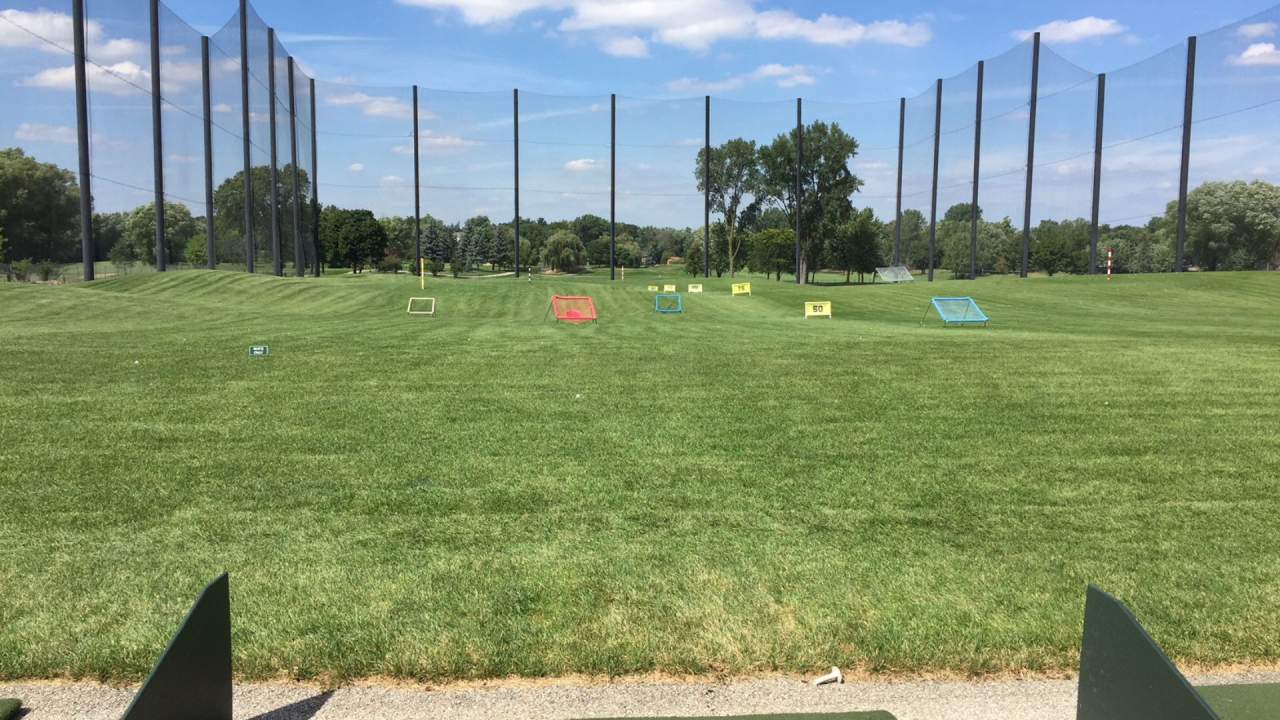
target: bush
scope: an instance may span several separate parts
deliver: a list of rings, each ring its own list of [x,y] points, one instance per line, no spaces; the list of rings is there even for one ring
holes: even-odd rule
[[[431,275],[438,277],[445,268],[445,264],[443,261],[431,259],[427,263],[427,268]]]
[[[389,252],[376,264],[376,271],[384,273],[398,273],[402,271],[403,265],[401,258],[398,254]]]
[[[198,266],[204,266],[208,264],[207,245],[207,236],[203,233],[197,233],[188,240],[184,252],[184,256],[187,263]]]
[[[47,261],[42,261],[34,265],[32,269],[41,282],[47,282],[60,278],[62,274],[60,265]]]
[[[138,260],[137,254],[135,249],[129,242],[121,241],[112,247],[108,255],[109,261],[122,273],[128,273],[133,266]]]
[[[33,264],[32,259],[27,259],[17,260],[12,263],[12,272],[16,280],[20,282],[25,282],[29,281]]]

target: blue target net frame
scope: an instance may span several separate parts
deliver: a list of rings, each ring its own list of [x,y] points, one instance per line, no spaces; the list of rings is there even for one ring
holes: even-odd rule
[[[682,295],[677,293],[661,293],[655,296],[655,312],[662,314],[680,314],[684,312],[683,301]]]
[[[931,301],[931,306],[938,314],[945,325],[988,325],[989,319],[971,297],[934,297]],[[929,313],[926,309],[926,319]]]

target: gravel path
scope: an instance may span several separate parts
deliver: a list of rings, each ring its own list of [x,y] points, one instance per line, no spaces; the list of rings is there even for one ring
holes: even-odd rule
[[[458,720],[560,720],[597,717],[719,715],[777,712],[830,712],[886,709],[902,720],[1075,720],[1075,684],[1074,680],[928,681],[861,680],[816,688],[797,679],[772,678],[716,682],[624,682],[574,686],[566,684],[518,684],[435,690],[412,686],[386,687],[358,685],[325,693],[312,686],[281,683],[241,684],[235,690],[235,719],[240,720],[333,720],[352,718]],[[30,683],[0,683],[0,697],[21,697],[28,711],[22,720],[118,720],[134,690],[80,682],[34,682]],[[1280,682],[1280,671],[1206,675],[1193,678],[1194,684]]]

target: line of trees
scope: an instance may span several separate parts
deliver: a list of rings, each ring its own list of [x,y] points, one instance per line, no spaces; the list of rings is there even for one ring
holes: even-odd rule
[[[1184,267],[1207,271],[1228,270],[1265,270],[1280,267],[1280,187],[1263,181],[1206,182],[1188,194],[1188,229]],[[1142,225],[1099,226],[1098,266],[1105,265],[1107,248],[1113,251],[1113,271],[1121,273],[1171,272],[1175,265],[1178,203],[1170,201],[1164,214]],[[1044,220],[1031,230],[1030,269],[1052,275],[1060,273],[1083,274],[1089,272],[1090,222],[1084,219]],[[995,221],[986,219],[980,207],[976,261],[978,275],[1018,272],[1022,256],[1022,230],[1007,217]],[[938,225],[934,267],[948,270],[957,278],[970,275],[971,204],[961,203],[949,208]],[[902,259],[911,268],[922,269],[928,266],[928,220],[919,210],[905,210],[902,219]],[[891,257],[896,223],[887,223],[880,241],[882,254]]]
[[[696,155],[695,172],[700,189],[709,174],[708,194],[717,217],[707,242],[701,229],[617,224],[617,264],[634,267],[683,258],[690,272],[700,271],[706,251],[717,276],[745,269],[778,277],[798,272],[809,281],[819,269],[844,273],[847,281],[860,280],[892,257],[896,225],[854,205],[863,182],[848,169],[859,143],[835,124],[816,122],[805,128],[804,164],[799,168],[800,196],[796,196],[795,131],[779,135],[766,146],[738,138]],[[0,262],[10,266],[79,262],[79,188],[72,172],[10,148],[0,150]],[[1205,270],[1269,269],[1280,266],[1280,187],[1263,181],[1207,182],[1189,193],[1185,266]],[[369,210],[329,207],[319,212],[320,261],[331,266],[399,270],[416,255],[413,217],[376,217]],[[450,225],[428,215],[421,219],[423,248],[432,273],[509,270],[515,265],[514,224],[480,216]],[[609,264],[610,221],[588,214],[571,220],[521,219],[520,264],[568,272]],[[1112,248],[1116,272],[1161,272],[1174,267],[1177,203],[1172,201],[1164,214],[1144,224],[1100,227],[1100,263]],[[149,202],[131,210],[93,214],[97,260],[111,259],[121,266],[155,262],[155,206]],[[1090,225],[1085,219],[1042,221],[1031,233],[1031,268],[1048,274],[1088,272]],[[217,261],[238,264],[245,261],[243,175],[242,171],[222,182],[213,192]],[[978,208],[977,273],[1016,273],[1021,263],[1022,232],[1009,218],[987,219]],[[166,247],[170,262],[200,265],[207,261],[206,219],[179,203],[166,203]],[[940,220],[933,264],[960,277],[969,275],[970,206],[964,202],[948,209]],[[257,261],[271,262],[270,167],[251,169]],[[903,262],[916,270],[928,267],[928,222],[924,213],[911,208],[901,216]],[[286,164],[277,174],[278,218],[285,264],[293,262],[293,168]],[[310,258],[313,214],[304,210],[302,238]],[[797,214],[804,228],[798,269],[793,231]],[[310,177],[298,171],[300,198],[310,196]]]

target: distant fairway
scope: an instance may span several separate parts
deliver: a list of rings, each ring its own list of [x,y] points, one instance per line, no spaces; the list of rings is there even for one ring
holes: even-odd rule
[[[686,295],[684,315],[658,315],[645,285],[690,281],[683,274],[628,271],[626,283],[609,284],[606,273],[583,279],[430,280],[424,294],[409,275],[295,279],[190,271],[55,287],[0,284],[0,679],[58,675],[141,679],[201,587],[221,569],[231,570],[236,671],[246,677],[344,678],[383,675],[431,679],[581,673],[823,671],[832,664],[884,671],[1057,671],[1075,667],[1086,582],[1096,582],[1126,601],[1175,659],[1201,664],[1280,661],[1280,274],[1208,274],[919,283],[908,286],[799,288],[754,276],[755,296],[730,298],[728,278],[706,281],[706,295]],[[933,295],[973,295],[992,319],[991,328],[946,328],[922,316]],[[601,322],[576,327],[543,320],[551,293],[594,295]],[[437,296],[436,318],[406,316],[408,296]],[[835,320],[802,320],[803,300],[832,301]],[[269,359],[247,357],[257,343],[270,344]]]

